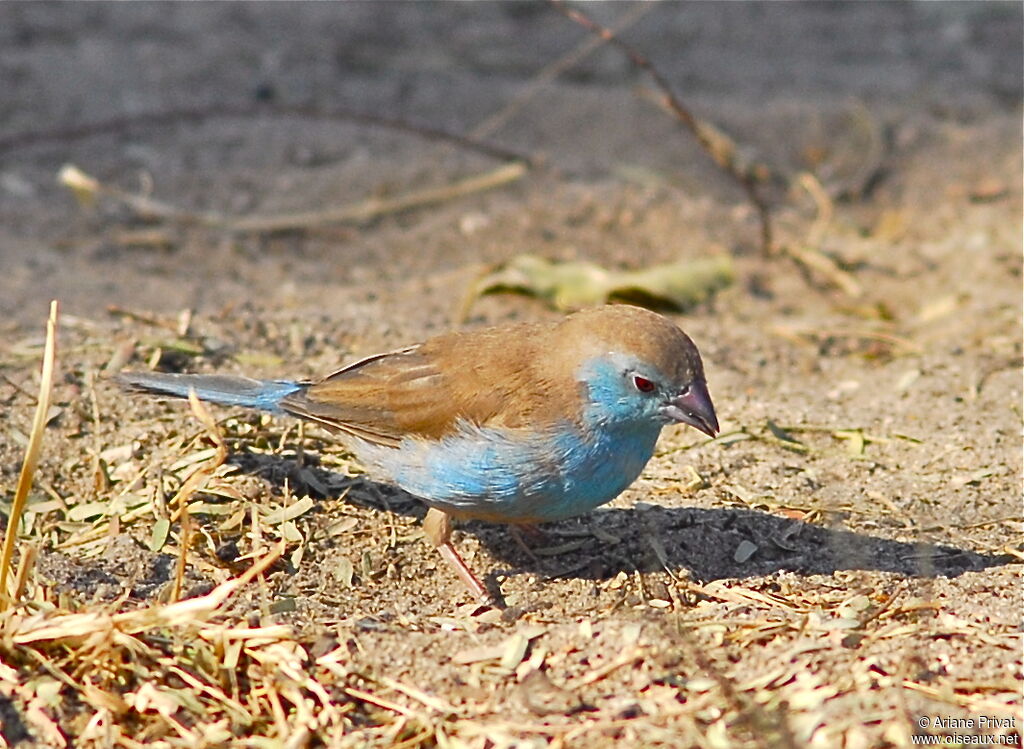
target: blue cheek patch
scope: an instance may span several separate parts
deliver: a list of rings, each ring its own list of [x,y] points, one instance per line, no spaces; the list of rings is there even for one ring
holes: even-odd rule
[[[658,420],[658,397],[652,394],[642,394],[634,388],[629,378],[624,376],[624,372],[638,367],[638,363],[622,358],[596,357],[584,363],[577,372],[577,378],[585,385],[586,401],[583,410],[583,417],[586,424],[596,430],[604,428],[610,423],[633,424],[638,428],[649,422]],[[650,374],[659,382],[663,378],[655,371]]]

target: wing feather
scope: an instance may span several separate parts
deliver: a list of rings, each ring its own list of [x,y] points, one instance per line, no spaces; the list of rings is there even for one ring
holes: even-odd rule
[[[456,431],[460,422],[481,426],[521,426],[537,414],[536,404],[551,404],[535,387],[525,387],[534,379],[529,348],[537,344],[537,335],[550,326],[524,325],[511,336],[508,329],[445,334],[422,344],[364,358],[282,400],[281,408],[293,414],[372,443],[394,447],[406,438],[438,439]]]

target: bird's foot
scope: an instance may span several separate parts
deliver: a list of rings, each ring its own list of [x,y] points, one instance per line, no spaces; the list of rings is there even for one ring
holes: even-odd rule
[[[497,601],[468,566],[450,543],[446,543],[437,547],[439,553],[455,571],[462,582],[473,595],[479,604],[491,606],[496,605]]]
[[[423,524],[425,535],[437,549],[441,556],[454,570],[459,578],[480,604],[492,606],[497,605],[497,601],[472,571],[458,553],[450,541],[452,526],[451,517],[446,513],[431,507],[427,513]]]

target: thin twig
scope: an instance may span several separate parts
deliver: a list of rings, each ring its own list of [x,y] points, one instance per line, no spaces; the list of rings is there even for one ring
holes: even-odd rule
[[[12,600],[17,601],[21,601],[28,579],[29,575],[34,566],[37,553],[37,546],[33,543],[23,543],[20,548],[20,557],[19,564],[11,596]]]
[[[227,447],[214,419],[207,408],[197,397],[193,389],[189,391],[189,403],[194,416],[201,422],[216,447],[216,452],[208,461],[188,477],[179,490],[173,502],[175,509],[172,519],[176,519],[180,523],[179,540],[179,554],[169,602],[176,602],[180,599],[186,564],[187,551],[190,545],[192,530],[192,523],[188,508],[188,501],[196,491],[203,487],[219,466],[225,462],[228,454]]]
[[[576,679],[572,684],[572,689],[577,689],[605,678],[617,669],[630,665],[644,658],[648,655],[648,651],[644,648],[640,647],[634,647],[614,660]]]
[[[921,346],[906,338],[879,331],[860,329],[801,328],[781,326],[773,326],[768,329],[773,333],[788,340],[800,340],[801,336],[821,339],[838,338],[875,341],[887,344],[911,354],[920,354],[923,350]]]
[[[828,256],[813,247],[804,247],[785,244],[781,246],[781,253],[789,257],[807,270],[816,272],[825,278],[850,298],[857,298],[862,295],[863,289],[857,280],[850,274],[843,270]]]
[[[413,191],[390,199],[371,199],[337,209],[275,216],[255,216],[230,221],[227,228],[239,232],[274,232],[308,228],[337,223],[366,222],[387,214],[398,213],[488,190],[516,181],[526,174],[527,166],[521,162],[507,164],[487,173],[471,176],[444,186]]]
[[[387,709],[409,718],[418,719],[425,722],[420,714],[397,703],[374,694],[353,688],[347,687],[343,691],[352,698]]]
[[[39,395],[28,444],[8,518],[3,547],[0,553],[0,611],[6,610],[12,602],[11,590],[8,586],[8,577],[22,516],[38,462],[49,409],[56,355],[56,329],[59,312],[58,301],[51,301],[42,366]]]
[[[804,172],[798,176],[796,183],[806,190],[815,202],[817,215],[807,234],[803,246],[783,243],[777,248],[780,253],[786,255],[803,267],[806,271],[817,273],[848,296],[854,298],[860,297],[863,293],[863,288],[853,275],[845,271],[830,257],[818,249],[832,220],[834,208],[831,200],[816,177],[810,173]]]
[[[769,207],[760,194],[758,184],[773,176],[774,172],[764,164],[745,160],[733,140],[716,127],[697,118],[678,98],[666,79],[647,57],[617,37],[614,32],[598,23],[580,11],[565,5],[564,0],[548,0],[556,9],[568,18],[622,51],[634,65],[647,73],[661,93],[660,103],[668,109],[693,135],[718,166],[735,180],[742,188],[758,214],[760,225],[762,251],[767,255],[773,251],[773,234]]]
[[[808,192],[815,204],[817,214],[814,222],[808,231],[805,241],[808,246],[818,247],[823,240],[826,232],[833,219],[834,211],[834,206],[830,198],[815,175],[809,172],[803,172],[797,176],[797,183]]]
[[[138,193],[132,193],[104,184],[73,166],[67,164],[59,173],[59,181],[80,196],[87,198],[99,195],[113,199],[125,205],[144,217],[157,218],[227,230],[240,233],[266,233],[309,229],[330,224],[366,222],[387,214],[397,213],[496,188],[522,178],[527,173],[527,166],[522,162],[514,162],[485,173],[465,178],[444,186],[413,191],[390,199],[373,198],[339,208],[290,214],[233,217],[215,212],[200,212],[188,211]]]
[[[108,304],[106,310],[109,314],[124,317],[151,326],[163,328],[171,331],[177,333],[177,325],[175,321],[160,318],[149,313],[132,310],[115,304]]]
[[[885,136],[881,125],[861,99],[854,99],[849,106],[849,115],[855,125],[857,125],[864,131],[867,142],[865,152],[856,156],[856,167],[852,176],[846,180],[847,186],[835,189],[833,193],[837,198],[850,199],[860,199],[867,195],[882,169],[882,164],[886,154]]]
[[[261,117],[295,117],[318,120],[336,120],[403,131],[428,139],[446,141],[468,150],[472,150],[504,161],[520,161],[532,165],[538,161],[535,157],[493,144],[483,142],[474,137],[419,123],[364,112],[331,110],[310,106],[293,106],[269,104],[225,104],[199,108],[186,108],[136,114],[51,130],[30,130],[0,138],[0,153],[45,143],[60,143],[110,133],[119,133],[134,127],[153,127],[191,123],[220,118],[240,118],[248,120]]]
[[[573,68],[608,41],[605,37],[595,36],[543,68],[503,107],[471,130],[469,136],[475,141],[491,134],[500,128],[533,97],[540,91],[542,86],[554,80],[565,71]],[[638,3],[629,8],[616,23],[612,31],[613,38],[633,25],[656,6],[652,4]]]

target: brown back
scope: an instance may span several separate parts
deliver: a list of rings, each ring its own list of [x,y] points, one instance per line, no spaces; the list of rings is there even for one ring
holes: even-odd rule
[[[453,433],[459,420],[483,427],[538,428],[564,420],[579,420],[582,394],[575,375],[582,360],[614,349],[635,353],[670,376],[688,378],[700,371],[700,361],[693,343],[672,323],[654,312],[618,305],[583,311],[553,323],[524,323],[474,331],[443,334],[418,345],[360,360],[280,402],[281,407],[290,413],[378,444],[395,446],[406,436],[434,439]]]

